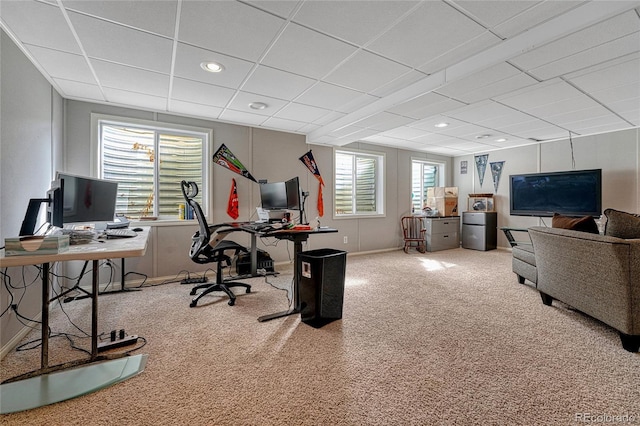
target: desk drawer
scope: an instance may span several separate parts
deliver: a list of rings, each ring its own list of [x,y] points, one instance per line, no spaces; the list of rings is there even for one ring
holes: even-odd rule
[[[430,235],[427,235],[426,240],[427,250],[429,252],[442,250],[458,248],[459,246],[459,234],[456,230],[456,232],[434,234]]]
[[[426,220],[426,233],[429,234],[446,233],[459,232],[460,228],[460,219],[457,217],[453,218],[431,219]]]

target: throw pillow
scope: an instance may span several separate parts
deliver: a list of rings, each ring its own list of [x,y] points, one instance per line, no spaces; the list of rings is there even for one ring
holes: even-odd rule
[[[626,239],[640,238],[640,215],[619,211],[609,208],[604,211],[607,221],[605,228],[605,235]]]
[[[595,220],[592,216],[586,216],[579,218],[574,218],[561,215],[555,212],[552,221],[552,227],[557,228],[561,228],[584,232],[586,232],[598,234],[599,232],[598,227]]]

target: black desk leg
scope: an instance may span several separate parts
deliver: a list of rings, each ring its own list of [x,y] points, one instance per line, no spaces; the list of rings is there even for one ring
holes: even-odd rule
[[[48,369],[49,331],[49,271],[50,267],[49,263],[44,263],[42,266],[42,311],[41,348],[41,369]]]

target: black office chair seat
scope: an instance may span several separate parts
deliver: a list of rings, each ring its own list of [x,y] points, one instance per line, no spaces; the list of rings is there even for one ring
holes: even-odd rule
[[[196,295],[199,289],[206,289],[191,301],[190,307],[195,307],[199,299],[205,295],[215,291],[221,291],[227,294],[230,299],[228,303],[232,307],[235,303],[236,296],[229,288],[236,287],[244,287],[247,293],[251,293],[251,286],[244,283],[232,281],[224,281],[222,272],[224,267],[223,262],[229,267],[232,262],[232,258],[225,253],[228,251],[233,251],[235,257],[241,252],[247,252],[246,248],[230,240],[221,240],[213,247],[208,245],[203,254],[208,258],[208,262],[217,262],[216,275],[216,279],[215,283],[206,283],[194,286],[189,294]]]
[[[194,198],[198,192],[197,183],[182,181],[182,192],[188,206],[192,207],[199,224],[199,229],[192,237],[192,242],[188,256],[197,264],[217,263],[215,283],[206,283],[194,286],[189,294],[196,295],[199,289],[205,289],[190,302],[190,307],[195,307],[200,299],[211,292],[218,291],[226,293],[229,298],[228,304],[232,307],[235,303],[236,297],[230,288],[235,287],[244,287],[249,294],[252,286],[244,283],[232,281],[224,281],[222,272],[223,268],[231,265],[233,258],[226,253],[233,252],[234,257],[238,256],[240,252],[249,252],[245,247],[233,241],[223,239],[226,235],[238,229],[218,225],[209,227],[207,223],[201,208]],[[214,238],[211,233],[215,233]]]

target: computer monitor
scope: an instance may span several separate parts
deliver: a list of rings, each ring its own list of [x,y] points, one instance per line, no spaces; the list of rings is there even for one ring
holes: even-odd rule
[[[285,182],[286,193],[287,201],[287,210],[296,210],[300,211],[304,209],[302,209],[301,200],[301,196],[299,183],[299,179],[297,176]]]
[[[30,199],[20,230],[19,236],[26,236],[45,233],[51,226],[63,228],[63,210],[64,182],[57,180],[52,182],[50,188],[47,192],[47,198],[34,199]],[[41,226],[36,233],[36,226],[42,204],[46,204],[46,220],[45,227]]]
[[[266,210],[285,210],[288,208],[287,191],[285,182],[275,182],[271,183],[266,183],[260,184],[260,195],[262,208]]]
[[[117,182],[81,176],[76,176],[64,173],[58,173],[58,179],[63,182],[64,191],[63,212],[63,220],[64,224],[75,223],[113,222],[115,216],[116,202],[118,186]]]

